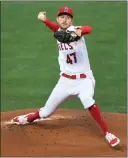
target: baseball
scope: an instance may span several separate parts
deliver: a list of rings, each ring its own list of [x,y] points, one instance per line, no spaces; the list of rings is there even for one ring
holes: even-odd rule
[[[40,12],[38,15],[38,19],[41,20],[43,20],[43,22],[46,18],[46,12]]]

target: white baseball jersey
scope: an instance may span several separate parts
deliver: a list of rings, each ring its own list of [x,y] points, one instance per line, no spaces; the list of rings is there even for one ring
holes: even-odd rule
[[[73,42],[72,42],[69,44],[63,43],[59,43],[61,42],[57,41],[59,51],[59,55],[58,59],[60,67],[61,74],[62,73],[72,74],[79,73],[85,73],[90,70],[90,63],[89,61],[87,49],[84,37],[81,37],[80,40]],[[79,27],[71,25],[73,26],[71,26],[66,30],[73,31],[74,31]]]

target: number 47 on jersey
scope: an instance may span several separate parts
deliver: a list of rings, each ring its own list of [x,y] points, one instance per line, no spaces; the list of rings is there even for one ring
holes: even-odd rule
[[[70,54],[67,54],[67,58],[66,62],[69,64],[77,63],[76,53],[74,52]]]

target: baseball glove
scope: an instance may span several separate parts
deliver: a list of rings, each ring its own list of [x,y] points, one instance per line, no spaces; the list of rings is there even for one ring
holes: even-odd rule
[[[79,37],[74,31],[67,31],[69,32],[63,31],[56,31],[54,34],[54,36],[59,42],[64,43],[68,43],[76,41],[80,39],[80,35]]]

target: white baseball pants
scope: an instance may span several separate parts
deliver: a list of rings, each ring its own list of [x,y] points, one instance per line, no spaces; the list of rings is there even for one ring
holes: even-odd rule
[[[55,111],[61,103],[62,103],[70,96],[77,96],[81,101],[84,107],[84,109],[86,109],[93,105],[95,102],[95,100],[93,98],[95,86],[95,80],[91,72],[87,75],[87,78],[81,79],[69,79],[62,76],[60,78],[58,82],[53,90],[44,107],[40,108],[39,113],[40,117],[41,117],[45,118],[49,116],[53,113],[55,112]]]

